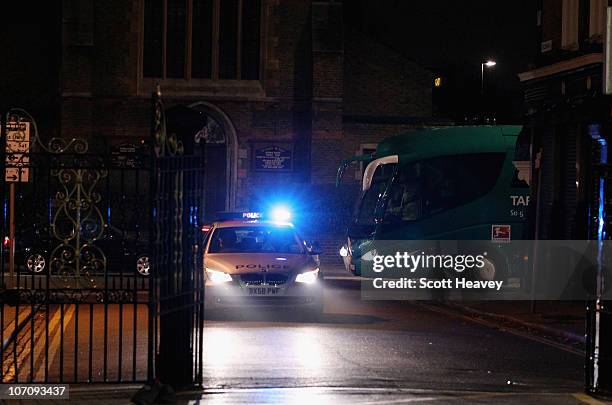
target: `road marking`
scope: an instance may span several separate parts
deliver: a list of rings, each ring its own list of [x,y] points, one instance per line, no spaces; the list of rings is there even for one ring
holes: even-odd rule
[[[61,316],[61,306],[58,306],[55,310],[50,320],[48,320],[49,325],[48,330],[49,330],[48,361],[49,370],[51,370],[56,357],[59,346],[59,331]],[[35,381],[44,381],[44,366],[45,346],[41,346],[34,364],[36,369]],[[64,321],[63,328],[64,336],[66,336],[66,329],[72,320],[75,311],[74,309],[74,305],[68,305],[63,308],[68,308],[64,315]],[[41,326],[40,332],[36,341],[40,340],[44,334],[45,328]]]
[[[8,367],[6,372],[3,377],[3,382],[11,382],[22,370],[26,363],[29,367],[30,362],[25,363],[30,356],[34,356],[37,351],[39,354],[34,362],[34,368],[38,370],[40,363],[43,349],[38,344],[42,335],[44,332],[44,328],[37,326],[38,321],[36,318],[37,314],[43,311],[37,311],[33,315],[33,322],[29,321],[15,339],[19,339],[18,341],[17,349],[19,352],[16,363],[12,361],[13,358],[11,353],[4,362],[10,361],[11,363]],[[40,371],[36,372],[37,373],[32,372],[32,375],[36,375],[35,380],[39,380],[42,381],[42,377],[40,377]],[[32,341],[32,327],[34,327],[34,332],[33,343]],[[28,350],[28,345],[30,346]]]
[[[584,393],[573,393],[572,396],[582,402],[586,403],[590,405],[605,405],[610,403],[608,402],[603,402],[596,399]]]
[[[20,323],[19,320],[20,313],[16,314],[17,318],[13,323],[15,333],[21,322],[26,321],[23,327],[13,338],[15,344],[9,344],[7,352],[5,352],[6,359],[3,360],[1,365],[4,371],[4,362],[10,362],[6,370],[3,374],[2,382],[11,382],[20,371],[22,367],[19,365],[23,365],[29,351],[26,351],[26,347],[29,341],[30,333],[29,331],[32,325],[31,318],[26,320],[27,316],[35,317],[37,312],[30,308],[30,312]],[[16,360],[14,356],[13,351],[17,352]]]
[[[41,345],[38,350],[38,354],[34,362],[36,371],[35,376],[36,381],[44,381],[44,366],[45,346]],[[55,334],[59,323],[60,316],[59,309],[56,308],[53,312],[51,319],[45,319],[45,322],[48,322],[49,339]],[[35,338],[37,344],[46,332],[45,326],[38,328],[37,334]],[[51,343],[49,340],[49,348],[51,347]],[[48,362],[49,368],[52,362]],[[46,317],[46,312],[43,311],[43,313]],[[45,345],[47,341],[45,338]],[[32,355],[36,355],[33,352]],[[39,348],[38,344],[36,347]]]
[[[49,367],[50,370],[55,361],[56,356],[59,349],[60,341],[59,343],[60,338],[59,327],[55,329],[55,334],[52,339],[49,346]],[[75,309],[75,305],[68,305],[68,311],[64,314],[63,325],[61,325],[62,331],[64,338],[64,344],[66,339],[66,330],[68,326],[71,322],[74,315]],[[62,310],[62,308],[60,305],[58,309],[55,314],[59,314]],[[57,319],[57,323],[60,324],[60,316],[58,315]],[[67,306],[64,306],[64,311]],[[75,356],[79,354],[75,354]]]
[[[501,332],[505,332],[550,346],[582,357],[586,354],[583,351],[570,347],[549,339],[521,332],[506,326],[500,326],[499,324],[478,318],[474,318],[458,312],[422,303],[416,304],[433,312],[437,312],[452,317],[460,318],[495,329]]]
[[[0,342],[3,346],[7,345],[6,346],[10,345],[9,340],[10,339],[12,334],[16,329],[15,319],[13,317],[13,320],[7,325],[9,326],[4,327],[3,331],[4,341]]]

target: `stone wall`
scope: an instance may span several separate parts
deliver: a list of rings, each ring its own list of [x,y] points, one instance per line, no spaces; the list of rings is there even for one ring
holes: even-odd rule
[[[160,81],[166,107],[203,102],[213,105],[227,116],[237,135],[236,174],[235,192],[237,209],[250,209],[271,196],[290,195],[298,202],[306,236],[322,241],[326,252],[325,259],[338,263],[337,250],[341,243],[359,190],[358,167],[348,172],[340,189],[334,186],[337,169],[342,159],[355,155],[363,143],[376,143],[386,137],[421,125],[431,117],[431,73],[389,49],[349,29],[350,22],[343,21],[342,2],[312,2],[308,0],[263,0],[262,75],[257,83],[221,82],[193,85],[188,81],[167,81],[140,77],[142,25],[140,0],[106,2],[63,0],[60,26],[62,35],[61,84],[61,101],[58,115],[63,136],[88,138],[92,145],[107,145],[118,139],[145,139],[149,138],[150,95],[156,81]],[[254,171],[251,152],[254,141],[280,141],[293,143],[293,171],[286,173],[267,173]]]

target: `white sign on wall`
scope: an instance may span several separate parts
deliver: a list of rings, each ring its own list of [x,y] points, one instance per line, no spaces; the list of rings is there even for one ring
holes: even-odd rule
[[[6,128],[6,145],[5,150],[6,154],[5,163],[5,182],[29,182],[29,157],[28,155],[30,147],[30,122],[14,122],[8,121]]]

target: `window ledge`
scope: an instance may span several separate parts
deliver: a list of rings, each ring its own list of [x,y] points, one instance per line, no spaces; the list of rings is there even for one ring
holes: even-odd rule
[[[141,78],[139,82],[138,95],[149,97],[157,84],[161,85],[162,94],[167,97],[180,96],[192,96],[197,97],[202,96],[211,97],[234,98],[265,98],[265,91],[260,80],[226,80],[194,79],[190,80],[178,79]]]

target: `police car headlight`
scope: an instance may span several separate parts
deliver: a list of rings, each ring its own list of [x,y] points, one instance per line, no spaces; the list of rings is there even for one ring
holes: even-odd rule
[[[232,277],[228,274],[217,270],[209,269],[211,268],[206,268],[206,273],[209,280],[213,282],[227,282],[232,281]]]
[[[307,271],[302,273],[298,274],[295,281],[299,283],[313,284],[317,281],[319,273],[319,268],[315,268],[317,269]]]

